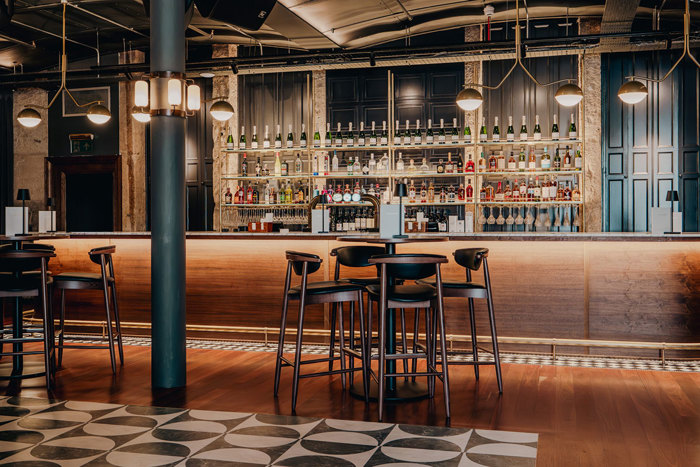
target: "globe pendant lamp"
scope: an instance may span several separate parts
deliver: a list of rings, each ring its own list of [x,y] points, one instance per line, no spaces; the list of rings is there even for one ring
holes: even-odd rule
[[[37,110],[30,108],[25,108],[17,114],[17,119],[19,123],[23,126],[27,128],[33,128],[37,126],[41,121],[41,116]]]
[[[101,125],[107,123],[111,118],[111,114],[108,108],[100,103],[90,106],[87,114],[87,118],[93,123]]]
[[[583,93],[580,87],[574,84],[568,83],[561,86],[557,91],[555,95],[555,100],[561,105],[567,107],[571,107],[577,105],[581,101],[583,97]]]
[[[631,80],[621,86],[618,92],[618,96],[625,104],[636,104],[644,100],[648,94],[648,89],[644,84],[636,80]]]
[[[478,109],[482,105],[483,101],[483,97],[481,93],[476,89],[472,88],[465,88],[457,95],[456,102],[458,106],[462,109],[466,111],[472,111]]]

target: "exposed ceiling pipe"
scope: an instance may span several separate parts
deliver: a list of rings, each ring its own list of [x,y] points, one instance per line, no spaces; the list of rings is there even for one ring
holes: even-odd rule
[[[407,19],[409,22],[413,20],[413,17],[407,9],[403,4],[401,0],[396,0],[398,4],[404,12],[406,15]]]
[[[21,45],[31,48],[36,48],[36,44],[32,42],[33,43],[29,43],[13,37],[4,34],[0,34],[0,39],[1,39]]]
[[[59,39],[62,39],[61,35],[39,28],[13,19],[12,23],[26,28],[34,30]],[[92,46],[81,42],[66,38],[65,40],[68,42],[85,47],[97,52],[99,54],[98,48]]]
[[[78,5],[74,4],[68,3],[68,5],[77,10],[111,24],[118,27],[129,31],[133,33],[143,37],[148,38],[149,36],[133,28],[120,23],[90,11]]]

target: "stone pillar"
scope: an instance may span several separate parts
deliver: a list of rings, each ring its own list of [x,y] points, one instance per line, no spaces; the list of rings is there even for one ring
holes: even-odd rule
[[[482,84],[482,61],[473,61],[465,62],[465,73],[464,84]],[[472,131],[472,138],[478,138],[478,134],[483,113],[483,105],[473,111],[464,111],[465,123],[468,123]],[[482,32],[480,24],[475,26],[469,26],[465,27],[465,43],[481,41]],[[472,159],[476,164],[476,154],[471,154]],[[473,148],[467,148],[466,151],[473,153]],[[482,88],[476,87],[483,95],[484,91]],[[465,165],[468,161],[464,160]],[[473,180],[474,184],[477,181]]]
[[[601,54],[585,54],[579,61],[579,82],[583,83],[582,89],[584,95],[579,118],[584,120],[584,133],[583,137],[584,149],[584,204],[584,224],[587,232],[602,232],[602,163],[602,118],[601,99],[602,95],[601,86]],[[600,32],[600,20],[583,20],[580,26],[580,34],[595,34]]]
[[[15,90],[13,97],[13,116],[17,115],[27,104],[33,104],[35,109],[41,114],[42,120],[35,128],[26,128],[13,119],[14,169],[14,188],[13,199],[16,198],[16,191],[20,188],[29,188],[31,200],[28,204],[30,213],[29,220],[29,231],[35,231],[38,227],[38,210],[46,210],[46,203],[48,178],[46,157],[48,156],[48,110],[44,109],[48,106],[48,94],[46,90],[35,88],[24,88]],[[15,201],[15,205],[22,205]]]
[[[231,72],[225,75],[213,77],[212,98],[227,100],[234,107],[234,115],[228,122],[222,122],[212,119],[213,154],[213,200],[215,204],[214,208],[213,225],[214,230],[220,230],[220,217],[219,206],[224,188],[220,182],[221,175],[238,173],[239,165],[239,159],[238,154],[228,154],[222,151],[226,144],[229,128],[231,128],[234,141],[238,142],[238,130],[239,126],[238,119],[239,114],[238,107],[238,77]],[[228,44],[213,45],[212,58],[228,58],[237,56],[237,46]]]
[[[122,189],[122,231],[146,231],[146,141],[145,137],[146,124],[136,121],[131,115],[131,110],[134,104],[134,81],[127,81],[119,83],[119,150],[121,155]],[[119,64],[145,63],[145,52],[134,50],[132,51],[119,53]]]
[[[307,132],[309,140],[312,140],[314,132],[318,130],[321,132],[322,139],[325,133],[326,125],[326,117],[327,113],[326,104],[326,71],[312,71],[312,87],[313,93],[312,97],[313,101],[313,115],[312,117],[313,127]]]

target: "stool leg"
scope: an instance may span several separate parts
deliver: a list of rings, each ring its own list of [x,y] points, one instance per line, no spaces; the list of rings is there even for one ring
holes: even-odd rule
[[[373,339],[372,331],[373,327],[372,322],[373,316],[373,301],[368,295],[368,314],[366,330],[367,334],[366,343],[367,353],[369,357],[369,363],[371,364],[372,347]]]
[[[114,342],[112,324],[110,309],[110,302],[109,289],[107,281],[103,270],[103,290],[105,303],[106,321],[110,355],[111,363],[113,374],[116,374],[116,358],[114,346]]]
[[[119,354],[120,359],[120,363],[123,367],[124,361],[123,346],[122,339],[122,335],[120,323],[120,318],[118,304],[116,284],[116,279],[110,284],[111,288],[114,314],[114,317],[116,329],[116,335]]]
[[[432,331],[431,326],[432,320],[430,316],[430,309],[425,307],[425,311],[426,343],[426,371],[430,371],[430,365],[432,353]],[[434,382],[432,377],[428,377],[428,387],[429,397],[432,398],[434,393],[433,384]]]
[[[293,375],[292,398],[292,413],[295,413],[298,391],[298,387],[301,363],[301,351],[303,332],[303,326],[305,307],[305,296],[301,292],[300,297],[299,315],[297,328],[297,332],[295,354]]]
[[[418,308],[414,308],[414,323],[412,353],[416,354],[418,350],[419,323],[419,318],[420,314]],[[417,372],[417,358],[412,358],[412,371],[413,373]],[[415,382],[417,377],[413,376],[411,381]]]
[[[379,340],[378,347],[379,354],[378,367],[378,419],[380,423],[383,419],[384,400],[385,380],[385,361],[386,357],[385,340],[386,315],[388,311],[386,308],[385,303],[381,303],[379,307],[379,313],[378,322],[379,320],[378,333]]]
[[[440,346],[442,365],[443,386],[445,402],[446,417],[448,420],[451,418],[450,409],[449,373],[448,369],[446,345],[446,330],[443,303],[441,295],[438,299],[437,308],[437,312],[440,329]]]
[[[364,394],[366,403],[369,403],[369,365],[371,361],[368,357],[365,329],[365,323],[363,305],[363,296],[362,292],[359,292],[359,303],[358,305],[359,309],[360,333],[362,362],[363,384]]]
[[[502,395],[503,389],[502,378],[499,352],[496,327],[494,310],[493,305],[491,294],[490,287],[489,287],[487,300],[490,326],[494,356],[495,367],[499,391]]]
[[[330,320],[331,318],[330,327],[330,334],[329,357],[329,371],[333,370],[334,363],[335,339],[337,315],[337,303],[333,303],[331,306]]]
[[[0,298],[0,354],[2,354],[4,350],[4,327],[5,329],[4,322],[4,314],[5,300],[4,298]],[[1,355],[0,358],[2,358]]]
[[[64,329],[65,313],[65,289],[61,289],[61,296],[60,317],[59,322],[60,330],[59,337],[58,360],[58,367],[62,366],[63,349],[65,328]]]
[[[400,311],[401,319],[402,347],[402,351],[405,355],[407,352],[407,347],[406,338],[407,340],[405,313],[405,309],[401,307]],[[403,359],[403,363],[404,373],[408,373],[409,371],[408,359]],[[408,377],[406,376],[404,381],[408,381]]]
[[[346,358],[345,349],[344,324],[343,303],[341,301],[338,305],[339,314],[338,319],[340,350],[339,349],[340,360],[340,364],[342,372],[341,375],[341,383],[344,389],[346,386]]]
[[[471,332],[471,337],[473,353],[474,368],[475,378],[478,382],[479,379],[478,350],[475,319],[474,299],[469,297],[468,302]]]
[[[53,380],[53,365],[52,361],[51,341],[54,337],[51,332],[51,323],[52,317],[49,312],[48,303],[47,285],[44,280],[45,278],[46,268],[45,257],[42,260],[42,283],[38,291],[39,298],[42,309],[43,318],[44,346],[45,372],[46,376],[46,386],[48,391],[51,391]]]
[[[355,328],[354,326],[355,316],[355,303],[354,301],[350,303],[349,329],[349,347],[351,350],[355,350],[355,336],[354,332]],[[349,364],[349,381],[351,387],[354,382],[354,363],[355,358],[351,355],[348,362]]]

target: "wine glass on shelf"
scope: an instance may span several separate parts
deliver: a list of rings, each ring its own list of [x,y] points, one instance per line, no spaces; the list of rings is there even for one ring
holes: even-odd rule
[[[489,215],[487,219],[487,223],[490,225],[491,225],[495,224],[496,220],[494,216],[493,215],[493,207],[489,207]]]

